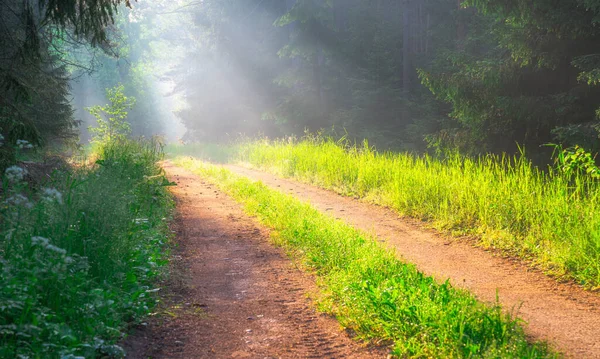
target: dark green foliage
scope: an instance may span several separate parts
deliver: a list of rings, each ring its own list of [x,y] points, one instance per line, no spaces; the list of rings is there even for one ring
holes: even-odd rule
[[[3,2],[0,6],[0,15],[3,21],[0,25],[0,46],[3,50],[3,56],[0,60],[0,133],[5,137],[7,145],[14,145],[18,139],[27,140],[33,143],[39,144],[51,138],[71,136],[76,122],[72,117],[72,113],[68,100],[68,75],[64,66],[55,55],[51,54],[47,30],[38,29],[31,7],[22,8],[21,19],[11,12],[19,9],[15,6],[10,8],[10,2]]]
[[[598,133],[593,130],[597,121],[596,111],[599,106],[600,88],[596,87],[600,65],[597,54],[600,50],[600,33],[596,26],[598,8],[595,3],[576,0],[564,1],[486,1],[472,0],[463,2],[465,6],[474,6],[480,11],[465,19],[469,31],[462,47],[450,49],[437,59],[435,65],[421,72],[421,79],[439,98],[452,104],[453,108],[451,115],[457,122],[448,124],[465,133],[458,146],[474,151],[489,150],[515,150],[514,142],[527,145],[531,149],[555,139],[571,145],[577,143],[598,151]]]
[[[70,76],[66,68],[67,44],[89,43],[93,46],[108,47],[106,27],[113,21],[117,7],[122,1],[118,0],[83,1],[67,0],[50,0],[28,1],[9,0],[0,2],[0,48],[2,52],[0,59],[0,132],[6,140],[7,145],[13,146],[19,138],[39,145],[58,139],[73,138],[78,122],[73,118],[71,109],[68,83]],[[2,153],[2,161],[9,162],[12,156]]]
[[[74,35],[89,40],[92,46],[103,45],[107,39],[106,27],[113,23],[119,4],[124,3],[130,8],[130,0],[38,0],[38,6],[40,10],[44,12],[43,21],[56,25],[60,28],[68,28],[73,30]]]

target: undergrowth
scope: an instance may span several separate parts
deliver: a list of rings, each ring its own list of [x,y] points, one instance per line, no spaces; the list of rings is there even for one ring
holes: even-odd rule
[[[155,282],[165,272],[161,268],[166,262],[167,223],[173,204],[164,186],[169,184],[156,162],[162,158],[161,146],[153,141],[121,141],[106,143],[98,148],[96,164],[79,166],[52,173],[47,182],[33,187],[28,181],[26,170],[18,166],[9,167],[2,178],[2,192],[0,196],[0,358],[99,358],[122,357],[125,353],[117,344],[122,338],[127,325],[147,315],[157,301]]]
[[[454,288],[447,282],[441,284],[417,271],[414,266],[399,261],[391,251],[382,248],[369,236],[341,222],[321,213],[291,196],[270,189],[261,183],[237,176],[226,170],[194,160],[179,157],[176,163],[201,174],[244,205],[247,212],[258,217],[263,223],[274,229],[273,240],[283,247],[305,267],[317,275],[323,294],[319,300],[320,308],[335,315],[343,326],[353,329],[361,338],[381,343],[393,342],[393,354],[399,357],[429,358],[543,358],[555,356],[541,343],[529,344],[518,321],[502,311],[499,306],[487,306],[478,301],[468,292]]]
[[[453,154],[443,159],[407,153],[377,152],[365,143],[361,147],[320,137],[308,137],[302,140],[246,141],[232,145],[230,151],[237,153],[228,157],[277,174],[315,184],[351,196],[356,196],[393,209],[401,214],[429,221],[436,228],[458,235],[468,235],[479,239],[479,243],[486,248],[496,248],[510,255],[525,258],[554,276],[572,279],[590,289],[600,289],[600,182],[583,171],[564,171],[565,165],[542,170],[534,166],[523,156],[508,157],[491,155],[471,158]],[[185,146],[178,150],[184,153]]]

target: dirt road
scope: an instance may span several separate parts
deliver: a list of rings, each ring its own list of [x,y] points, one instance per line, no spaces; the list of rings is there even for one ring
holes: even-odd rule
[[[243,214],[238,204],[222,194],[213,186],[187,171],[166,163],[165,167],[170,179],[178,184],[173,190],[177,202],[178,214],[175,225],[178,247],[175,251],[179,279],[167,288],[170,307],[163,310],[163,314],[138,331],[125,342],[129,358],[349,358],[385,358],[388,351],[384,348],[367,348],[349,338],[335,319],[315,312],[306,294],[316,291],[313,279],[298,270],[282,252],[268,243],[268,231]]]
[[[251,178],[310,203],[318,209],[377,236],[407,261],[415,264],[422,271],[442,281],[449,279],[456,286],[466,288],[482,300],[494,303],[497,293],[503,308],[518,311],[518,316],[527,322],[526,330],[533,338],[547,340],[555,348],[574,358],[600,358],[600,296],[583,290],[575,285],[561,284],[539,272],[530,269],[517,261],[503,259],[463,241],[457,241],[442,237],[420,227],[416,223],[400,219],[393,211],[339,195],[316,187],[276,177],[266,173],[237,166],[225,166],[230,170]]]

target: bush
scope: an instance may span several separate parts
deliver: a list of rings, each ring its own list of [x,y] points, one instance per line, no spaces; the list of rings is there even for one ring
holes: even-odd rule
[[[51,174],[51,180],[34,193],[24,181],[25,170],[16,166],[8,167],[2,179],[3,191],[0,197],[0,357],[13,358],[121,357],[125,353],[115,343],[123,337],[122,331],[128,323],[138,320],[156,304],[154,282],[163,272],[162,267],[166,261],[164,248],[168,238],[167,221],[173,204],[164,186],[169,184],[156,162],[162,158],[162,148],[155,142],[120,141],[106,143],[99,150],[97,164]]]

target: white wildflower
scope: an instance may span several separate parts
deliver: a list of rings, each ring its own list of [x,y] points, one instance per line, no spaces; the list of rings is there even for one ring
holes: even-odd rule
[[[18,140],[17,139],[16,144],[19,149],[29,149],[33,148],[33,144],[26,140]]]
[[[66,250],[57,246],[50,244],[49,239],[44,237],[39,236],[35,236],[31,238],[31,240],[33,245],[38,245],[43,248],[50,251],[55,252],[61,255],[65,255],[66,254]]]
[[[31,238],[31,240],[33,245],[39,245],[43,247],[46,247],[49,243],[49,239],[39,236],[35,236]]]
[[[22,181],[24,177],[27,173],[26,169],[16,166],[10,166],[12,167],[8,167],[5,171],[5,175],[9,181],[14,183]]]
[[[42,192],[43,192],[43,200],[49,202],[55,201],[62,205],[63,201],[62,195],[57,189],[53,188],[44,188]]]
[[[16,206],[23,206],[29,209],[33,207],[33,205],[29,200],[29,199],[20,194],[15,194],[5,200],[5,203]]]
[[[46,246],[45,247],[47,250],[55,252],[61,255],[65,255],[66,254],[66,250],[62,248],[55,246],[51,244],[49,244]]]
[[[7,240],[11,240],[14,232],[15,232],[15,228],[11,229],[6,232],[5,239]]]
[[[134,220],[135,224],[144,224],[149,222],[150,221],[146,218],[137,218],[135,219]]]
[[[85,357],[83,356],[77,356],[73,354],[69,353],[70,354],[63,355],[62,354],[61,359],[85,359]]]

